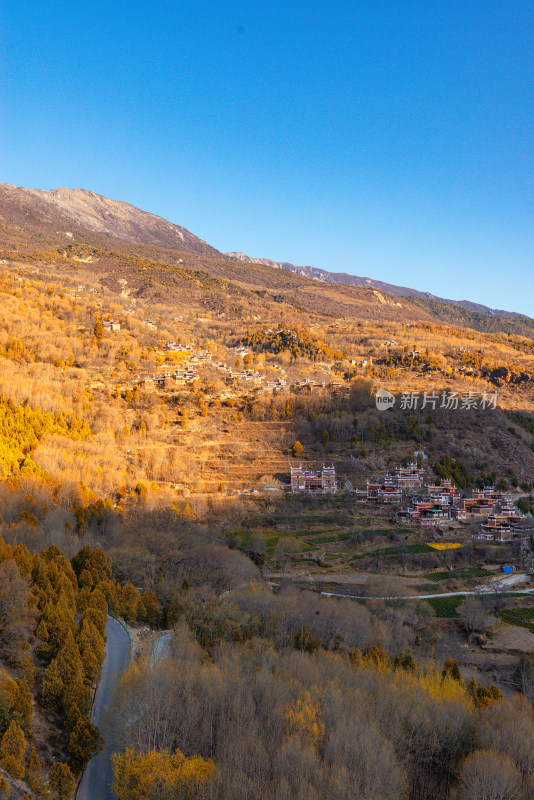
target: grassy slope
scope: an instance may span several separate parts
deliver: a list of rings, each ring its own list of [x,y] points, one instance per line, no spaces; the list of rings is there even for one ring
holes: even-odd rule
[[[481,332],[491,333],[504,332],[511,334],[517,334],[530,337],[534,337],[534,320],[525,316],[488,315],[480,312],[470,310],[461,306],[452,305],[429,299],[416,297],[406,297],[406,301],[422,310],[427,312],[436,319],[449,324],[469,327]]]

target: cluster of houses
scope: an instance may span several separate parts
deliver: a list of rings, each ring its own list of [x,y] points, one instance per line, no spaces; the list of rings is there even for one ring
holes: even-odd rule
[[[487,516],[486,521],[481,523],[480,531],[475,535],[475,539],[503,542],[521,538],[534,528],[528,524],[526,516],[517,511],[513,499],[491,487],[471,492],[472,497],[459,497],[459,491],[450,480],[443,480],[440,485],[425,485],[423,494],[413,494],[411,506],[399,510],[397,517],[409,522],[419,522],[424,526],[432,521],[453,520],[467,520],[469,516]]]
[[[398,518],[410,522],[421,522],[457,519],[457,520],[466,519],[466,513],[459,495],[459,491],[449,479],[444,479],[440,485],[432,484],[422,487],[422,492],[412,494],[410,506],[402,509],[397,513]]]
[[[520,540],[526,535],[534,531],[534,526],[526,516],[517,511],[513,498],[492,487],[472,490],[470,497],[461,497],[458,488],[452,484],[452,480],[445,479],[439,484],[424,484],[425,469],[413,461],[405,466],[399,466],[392,472],[386,474],[383,480],[376,482],[368,482],[365,490],[355,490],[362,502],[379,503],[402,504],[404,498],[409,495],[410,505],[402,507],[394,513],[397,520],[420,525],[426,527],[436,522],[448,520],[467,520],[469,516],[487,516],[474,538],[478,540],[488,540],[502,542]]]
[[[191,353],[191,349],[190,346],[178,343],[174,340],[166,343],[162,349],[166,352],[178,352]]]
[[[406,467],[399,466],[391,473],[387,473],[382,481],[372,482],[367,481],[367,488],[362,492],[358,489],[356,494],[364,494],[363,498],[364,502],[373,502],[400,503],[402,500],[402,491],[408,488],[417,488],[422,486],[425,471],[424,467],[420,467],[416,462],[410,462]]]
[[[475,538],[481,540],[496,540],[501,542],[510,541],[521,541],[525,534],[532,532],[534,528],[531,523],[529,524],[525,515],[518,513],[513,502],[510,498],[506,498],[503,502],[499,504],[498,508],[488,515],[486,522],[482,523],[479,534]]]
[[[187,384],[198,378],[197,366],[204,363],[208,363],[221,374],[222,380],[229,385],[237,381],[248,384],[254,392],[275,392],[287,390],[298,392],[310,392],[325,388],[325,383],[316,381],[312,379],[306,379],[290,383],[281,375],[273,379],[266,376],[252,368],[246,369],[233,368],[223,361],[214,361],[211,353],[206,350],[195,350],[189,345],[183,345],[172,340],[164,345],[164,351],[170,353],[175,352],[184,354],[184,363],[182,368],[138,378],[138,384],[144,388],[165,388]],[[350,387],[335,381],[327,385],[334,397],[346,397],[350,392]],[[247,356],[249,351],[245,348],[240,347],[236,349],[236,355],[242,357]],[[112,331],[117,328],[105,328]]]
[[[506,501],[506,497],[504,493],[497,490],[492,486],[481,489],[476,489],[472,491],[472,497],[464,499],[465,510],[470,513],[475,514],[482,514],[491,512],[496,503],[502,504]]]
[[[289,390],[295,392],[311,392],[324,389],[327,383],[308,378],[289,383],[283,375],[271,379],[252,368],[233,367],[223,361],[215,361],[211,353],[204,349],[195,349],[189,345],[179,343],[173,340],[164,344],[163,351],[167,353],[183,353],[183,367],[177,370],[138,376],[136,382],[139,386],[147,389],[156,388],[162,389],[187,384],[198,378],[196,367],[200,364],[208,364],[221,375],[221,379],[228,385],[238,382],[246,384],[255,392],[276,392]],[[336,399],[350,395],[350,387],[339,381],[328,382],[328,388]],[[118,320],[109,317],[101,321],[105,332],[119,332],[122,326]],[[251,353],[246,347],[240,346],[235,349],[236,358],[244,358]],[[155,330],[157,326],[153,318],[142,319],[144,325]],[[329,365],[323,365],[324,370],[329,372]]]
[[[291,465],[290,470],[290,487],[292,493],[303,494],[335,494],[337,491],[337,482],[335,468],[332,463],[329,467],[323,464],[323,468],[315,471],[304,468],[301,463],[298,467]]]
[[[315,390],[324,388],[325,384],[324,382],[318,382],[314,380],[310,379],[305,379],[300,381],[296,381],[292,386],[293,389],[298,392],[301,391],[307,391],[311,392]]]
[[[191,383],[198,378],[198,371],[194,368],[188,367],[162,373],[155,375],[143,377],[139,379],[138,384],[141,388],[148,389],[158,388],[162,389],[185,385]]]

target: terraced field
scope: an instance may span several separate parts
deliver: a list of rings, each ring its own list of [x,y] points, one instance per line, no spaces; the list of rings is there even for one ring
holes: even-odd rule
[[[347,532],[338,532],[325,535],[309,535],[303,538],[303,541],[311,546],[316,546],[324,544],[347,541],[351,538],[351,533]]]
[[[378,558],[392,556],[396,556],[404,554],[414,554],[418,555],[423,554],[435,554],[436,552],[432,547],[425,543],[421,542],[411,544],[394,546],[355,554],[353,560],[359,560],[368,557],[376,557]]]
[[[534,634],[534,607],[529,607],[527,608],[518,608],[507,610],[502,612],[501,616],[504,622],[513,625],[525,628]]]
[[[436,582],[440,582],[452,579],[459,579],[478,578],[491,577],[495,576],[495,573],[489,570],[482,568],[473,568],[469,567],[467,568],[454,569],[449,571],[442,571],[424,574],[424,579]]]
[[[459,605],[464,601],[466,595],[458,595],[460,596],[431,598],[427,600],[434,610],[437,618],[458,618],[459,616],[457,609]]]

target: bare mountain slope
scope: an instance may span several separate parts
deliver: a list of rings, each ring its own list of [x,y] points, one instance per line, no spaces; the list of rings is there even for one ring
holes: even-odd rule
[[[479,330],[502,331],[533,337],[534,321],[518,315],[495,312],[491,309],[469,302],[441,301],[428,293],[365,278],[263,259],[252,259],[242,253],[223,254],[182,227],[124,202],[114,201],[87,190],[63,188],[47,191],[0,184],[0,258],[9,260],[30,259],[52,263],[60,259],[81,263],[110,287],[118,288],[118,281],[128,280],[129,291],[158,295],[170,292],[170,286],[203,286],[203,304],[213,310],[228,306],[231,294],[254,303],[277,303],[287,308],[336,317],[413,321],[417,319],[438,320]]]
[[[16,187],[6,184],[0,184],[0,223],[40,229],[45,228],[77,236],[79,232],[91,232],[136,244],[180,249],[204,255],[219,255],[218,251],[185,229],[151,213],[143,211],[125,202],[112,200],[88,190],[60,188],[49,191]]]
[[[288,262],[279,262],[268,259],[259,259],[250,257],[241,252],[229,252],[225,254],[233,260],[243,263],[260,263],[278,269],[284,269],[309,278],[323,282],[354,286],[362,286],[374,288],[400,297],[414,297],[462,307],[475,312],[491,315],[519,316],[514,313],[495,309],[467,300],[452,300],[439,297],[427,292],[414,289],[407,287],[395,285],[367,277],[357,276],[342,272],[334,272],[310,266],[298,266]]]

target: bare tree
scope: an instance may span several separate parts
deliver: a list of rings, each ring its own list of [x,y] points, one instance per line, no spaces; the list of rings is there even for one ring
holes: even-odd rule
[[[489,622],[489,618],[485,608],[481,601],[472,595],[468,595],[462,603],[458,607],[458,612],[465,630],[470,641],[474,632],[483,632],[488,626]]]
[[[459,800],[520,800],[521,795],[519,774],[512,761],[508,756],[485,750],[477,750],[466,757],[461,766],[459,782]]]
[[[518,664],[514,673],[517,687],[522,694],[531,701],[534,699],[534,657],[530,654],[528,655],[522,655],[519,660]]]
[[[534,749],[532,745],[534,738],[534,719],[530,703],[523,696],[517,696],[490,705],[481,716],[477,736],[477,745],[482,748],[492,750],[506,755],[510,758],[525,780],[534,776]]]

